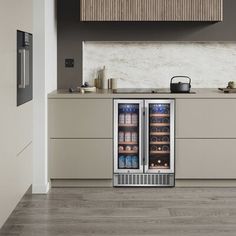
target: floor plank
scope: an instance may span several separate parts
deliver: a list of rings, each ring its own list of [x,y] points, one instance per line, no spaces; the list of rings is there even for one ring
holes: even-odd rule
[[[195,236],[199,235],[216,236],[236,236],[236,189],[232,188],[53,188],[48,195],[36,195],[26,194],[0,231],[0,236],[56,236],[60,236],[64,235],[68,236],[93,235],[99,236],[103,235],[116,236],[126,235],[131,236],[135,235],[139,236],[143,235],[152,236],[156,235],[171,236]]]

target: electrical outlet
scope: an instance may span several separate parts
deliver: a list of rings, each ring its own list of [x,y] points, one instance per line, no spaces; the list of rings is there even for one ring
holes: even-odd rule
[[[65,59],[65,67],[68,68],[73,68],[74,66],[74,59],[70,58],[66,58],[68,59]]]

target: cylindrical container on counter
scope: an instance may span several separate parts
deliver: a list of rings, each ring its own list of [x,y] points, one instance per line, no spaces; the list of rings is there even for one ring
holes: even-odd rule
[[[98,73],[98,79],[100,84],[100,88],[103,89],[108,89],[108,82],[107,77],[106,68],[104,65],[103,69],[99,70]]]
[[[112,90],[117,89],[117,80],[113,78],[110,78],[108,81],[108,89],[114,89]]]

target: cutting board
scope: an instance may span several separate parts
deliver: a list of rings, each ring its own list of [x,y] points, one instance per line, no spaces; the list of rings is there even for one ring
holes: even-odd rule
[[[224,92],[225,93],[236,93],[236,88],[230,89],[232,88],[218,88],[219,90]]]

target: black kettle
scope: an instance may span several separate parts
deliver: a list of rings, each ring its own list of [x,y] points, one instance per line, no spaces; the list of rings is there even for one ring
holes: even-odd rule
[[[171,78],[170,85],[170,89],[171,93],[189,93],[191,89],[191,79],[187,76],[175,76]],[[187,83],[180,82],[176,83],[173,83],[173,79],[177,79],[175,78],[186,78],[190,81]]]

